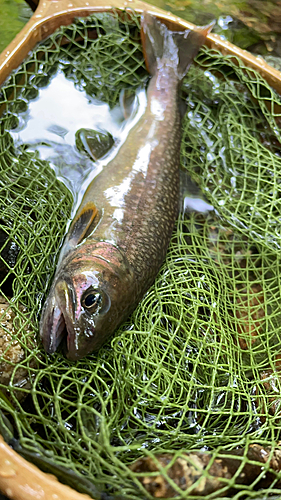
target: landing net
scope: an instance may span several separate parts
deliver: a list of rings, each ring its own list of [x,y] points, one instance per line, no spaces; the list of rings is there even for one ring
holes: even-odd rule
[[[48,163],[24,145],[15,147],[11,133],[15,129],[42,87],[47,86],[58,68],[83,91],[112,105],[117,104],[121,88],[137,89],[147,81],[140,41],[140,17],[114,14],[95,14],[58,30],[34,51],[1,88],[0,103],[2,115],[0,129],[0,284],[2,297],[0,303],[0,384],[1,432],[27,457],[81,491],[87,491],[95,498],[149,499],[154,497],[177,498],[267,498],[281,494],[281,476],[276,465],[281,427],[281,301],[280,297],[281,195],[281,99],[254,70],[246,68],[240,60],[203,47],[183,84],[182,96],[188,106],[182,126],[181,165],[200,189],[210,210],[201,212],[198,192],[192,187],[186,212],[177,221],[167,256],[155,282],[131,316],[100,351],[74,363],[67,361],[60,352],[48,358],[38,340],[38,324],[42,307],[53,277],[59,250],[71,212],[72,196]],[[212,466],[225,463],[226,458],[237,466],[224,477],[220,466],[214,474]],[[186,478],[187,471],[192,476],[189,484]],[[267,455],[267,460],[261,465],[261,457]]]

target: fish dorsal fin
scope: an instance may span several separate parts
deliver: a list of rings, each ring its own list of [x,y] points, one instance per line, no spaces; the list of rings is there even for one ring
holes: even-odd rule
[[[74,247],[81,243],[84,239],[88,237],[89,235],[94,229],[97,223],[98,215],[98,210],[95,204],[91,202],[88,202],[83,206],[82,210],[77,213],[70,227],[68,238],[70,244],[70,241]]]
[[[192,212],[196,212],[200,213],[205,214],[214,210],[213,206],[209,204],[203,193],[196,183],[192,180],[187,170],[183,168],[180,168],[180,196],[179,211],[180,215],[184,218],[185,214]]]

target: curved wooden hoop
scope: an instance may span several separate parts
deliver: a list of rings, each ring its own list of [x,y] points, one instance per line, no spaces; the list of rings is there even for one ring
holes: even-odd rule
[[[55,31],[59,26],[71,24],[75,17],[85,17],[95,12],[110,11],[115,8],[133,10],[140,13],[145,10],[154,15],[164,22],[171,29],[177,30],[188,29],[194,30],[196,26],[170,13],[139,0],[40,0],[37,8],[30,20],[16,37],[0,55],[0,85],[4,82],[11,72],[18,67],[27,55],[37,44]],[[217,35],[210,33],[207,38],[207,44],[210,48],[214,48],[227,55],[239,57],[243,61],[245,65],[258,71],[277,92],[281,94],[281,72],[273,68],[262,59],[254,56],[248,52],[224,40]]]

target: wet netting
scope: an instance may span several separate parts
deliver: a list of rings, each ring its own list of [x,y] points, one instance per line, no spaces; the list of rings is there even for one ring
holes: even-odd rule
[[[73,200],[71,194],[48,163],[24,144],[16,147],[12,135],[41,89],[47,86],[58,69],[83,92],[113,105],[117,103],[122,87],[136,89],[148,82],[140,42],[140,20],[138,16],[114,13],[95,15],[58,30],[35,50],[1,88],[0,165],[0,276],[1,292],[0,345],[1,349],[0,382],[1,433],[21,454],[80,491],[88,492],[93,498],[145,499],[154,498],[278,498],[281,493],[281,353],[280,247],[281,243],[281,99],[257,73],[245,67],[239,59],[203,47],[182,86],[182,96],[188,106],[183,122],[181,154],[182,166],[192,178],[186,200],[186,209],[177,222],[166,259],[154,283],[132,315],[100,351],[74,363],[66,360],[61,352],[47,357],[38,338],[38,324],[43,303],[49,289]]]

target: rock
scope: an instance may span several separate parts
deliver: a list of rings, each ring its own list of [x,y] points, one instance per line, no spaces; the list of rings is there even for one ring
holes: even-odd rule
[[[26,357],[30,357],[30,350],[36,349],[36,340],[32,326],[28,321],[29,315],[26,307],[20,304],[17,307],[19,313],[16,312],[16,305],[8,302],[4,297],[0,295],[0,390],[10,401],[14,401],[13,394],[20,403],[28,395],[28,391],[31,387],[31,377],[29,368],[35,368],[38,364],[38,355],[33,357],[25,364]],[[26,316],[26,323],[23,330],[20,328],[23,322],[20,320],[19,312]],[[16,390],[16,388],[24,388],[24,391]]]

